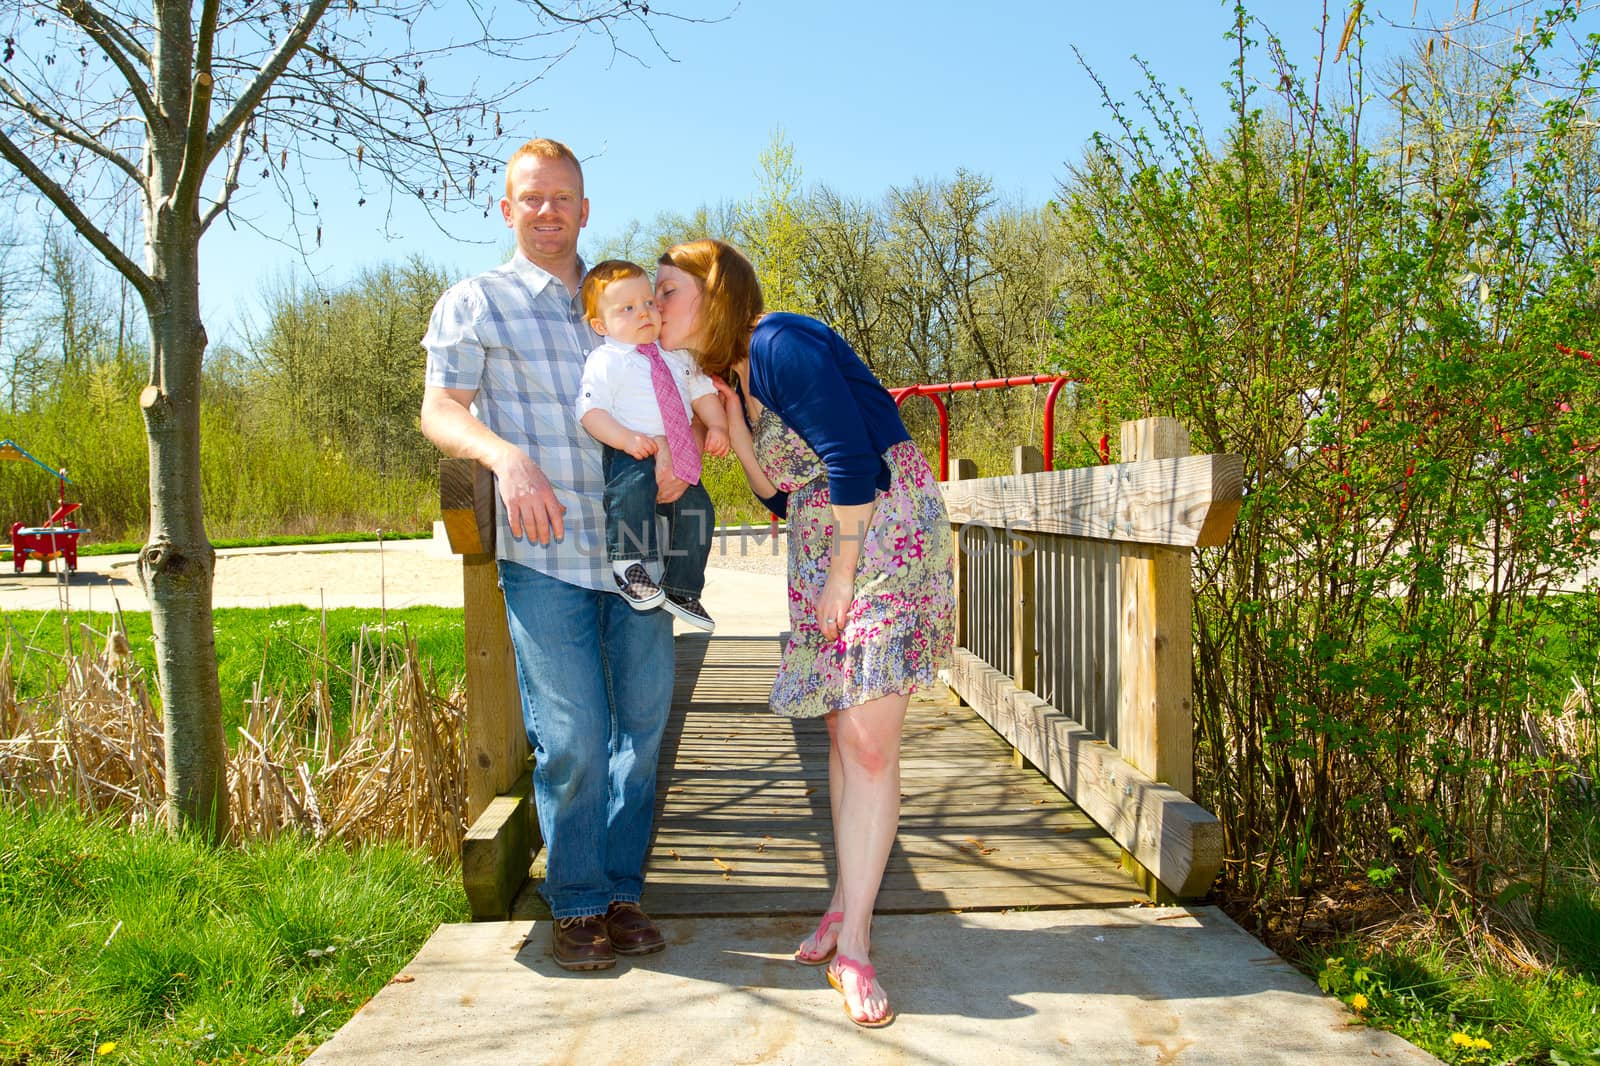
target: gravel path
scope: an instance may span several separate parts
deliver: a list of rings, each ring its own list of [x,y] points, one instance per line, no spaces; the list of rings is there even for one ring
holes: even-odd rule
[[[218,553],[213,604],[217,607],[261,607],[300,604],[308,606],[399,607],[422,605],[459,606],[462,601],[462,562],[439,540],[386,541],[381,550],[373,543],[226,550]],[[35,563],[19,576],[6,564],[0,572],[0,611],[71,608],[81,610],[148,610],[136,568],[136,555],[82,557],[79,571],[66,580],[59,573],[40,573]],[[773,538],[767,526],[722,532],[714,544],[707,568],[717,587],[718,608],[731,611],[771,606],[781,615],[786,608],[782,591],[787,562],[786,537]]]
[[[727,569],[766,574],[785,575],[787,565],[787,536],[780,533],[775,539],[766,527],[751,527],[745,530],[723,531],[713,543],[708,568]]]

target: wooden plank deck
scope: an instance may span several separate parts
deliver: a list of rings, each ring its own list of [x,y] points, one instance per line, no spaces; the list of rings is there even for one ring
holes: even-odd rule
[[[788,720],[768,713],[766,703],[781,647],[780,639],[755,637],[680,637],[673,718],[663,745],[655,838],[647,869],[645,909],[659,917],[815,913],[825,904],[832,868],[827,790],[827,734],[821,720]],[[889,859],[878,901],[881,912],[923,913],[949,910],[1120,906],[1144,899],[1135,882],[1120,869],[1117,845],[1035,770],[1012,768],[1011,749],[988,725],[948,695],[918,694],[908,714],[902,757],[902,813],[899,836]],[[535,918],[547,914],[533,886],[543,873],[537,862],[533,879],[516,902],[515,917]]]

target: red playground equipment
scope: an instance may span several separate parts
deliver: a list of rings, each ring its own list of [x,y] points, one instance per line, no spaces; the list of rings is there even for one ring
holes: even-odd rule
[[[29,558],[40,560],[42,573],[49,572],[49,563],[56,558],[62,559],[69,573],[77,570],[78,537],[90,530],[69,524],[68,517],[80,507],[81,503],[67,503],[64,490],[69,482],[65,469],[53,470],[9,439],[0,440],[0,461],[30,461],[57,479],[59,484],[58,505],[43,525],[30,527],[19,521],[12,524],[10,530],[12,560],[16,574],[22,573]]]

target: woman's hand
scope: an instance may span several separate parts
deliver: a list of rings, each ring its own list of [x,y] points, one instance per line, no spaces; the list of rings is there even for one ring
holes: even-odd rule
[[[864,543],[870,529],[876,502],[858,505],[832,505],[834,524],[828,573],[817,603],[817,616],[824,640],[838,640],[848,619],[853,595],[853,585]]]
[[[817,602],[816,614],[823,638],[832,642],[840,638],[848,618],[853,597],[853,576],[836,576],[831,569]]]
[[[760,498],[767,499],[779,492],[762,470],[756,459],[753,441],[748,424],[745,419],[745,408],[739,396],[721,378],[711,377],[712,382],[722,402],[726,416],[729,449],[739,460],[749,487]]]
[[[722,402],[726,417],[727,430],[731,446],[737,455],[742,444],[749,444],[751,439],[748,426],[746,422],[744,404],[736,392],[719,377],[710,377],[712,382],[717,391]]]

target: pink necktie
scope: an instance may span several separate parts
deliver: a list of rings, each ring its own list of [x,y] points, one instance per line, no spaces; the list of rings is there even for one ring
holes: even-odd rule
[[[699,481],[702,464],[697,441],[690,427],[682,398],[671,370],[662,356],[657,343],[649,342],[637,346],[637,350],[650,360],[651,378],[664,426],[664,434],[668,443],[674,472],[681,480],[693,484]]]

